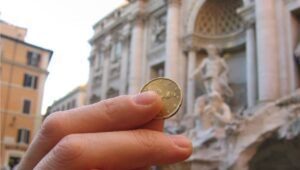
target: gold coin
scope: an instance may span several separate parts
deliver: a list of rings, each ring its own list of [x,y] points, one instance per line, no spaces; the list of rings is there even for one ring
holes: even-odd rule
[[[157,116],[157,119],[165,119],[170,117],[176,114],[180,107],[181,107],[182,101],[183,95],[182,97],[182,92],[178,84],[174,81],[170,79],[166,78],[159,77],[154,79],[150,81],[144,85],[140,92],[151,91],[153,91],[157,93],[161,98],[163,103],[163,107],[161,111]]]

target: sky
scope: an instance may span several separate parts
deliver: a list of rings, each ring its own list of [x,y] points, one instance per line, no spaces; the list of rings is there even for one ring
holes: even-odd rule
[[[0,18],[5,21],[11,24],[27,28],[27,34],[25,41],[41,47],[49,49],[54,51],[48,70],[50,73],[46,81],[43,100],[42,111],[43,115],[46,111],[47,107],[51,105],[53,101],[59,99],[78,86],[87,83],[89,68],[88,58],[91,48],[88,41],[93,35],[93,30],[92,28],[95,23],[118,7],[125,3],[125,0],[0,0]]]

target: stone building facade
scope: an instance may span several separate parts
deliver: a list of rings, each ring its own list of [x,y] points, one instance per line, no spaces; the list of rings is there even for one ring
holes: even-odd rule
[[[162,169],[284,169],[299,169],[299,143],[300,123],[299,108],[300,96],[299,88],[300,26],[300,2],[296,0],[130,0],[127,4],[117,9],[94,25],[94,35],[90,41],[92,48],[89,59],[90,69],[88,88],[88,102],[93,103],[100,100],[124,94],[133,94],[138,93],[143,84],[154,77],[168,77],[179,83],[185,95],[182,109],[174,118],[166,121],[166,133],[180,133],[189,136],[193,142],[194,151],[192,156],[184,162],[174,165],[158,167]],[[221,117],[228,113],[230,118],[220,124],[212,124],[206,127],[209,109],[216,109],[220,111]],[[206,79],[200,75],[211,71],[214,76],[217,69],[224,77],[210,78]],[[234,93],[230,95],[225,95],[226,88]],[[201,73],[194,74],[199,67]],[[214,65],[219,62],[224,63],[219,66]],[[210,59],[210,55],[217,56]],[[212,116],[213,121],[218,118]]]
[[[86,85],[82,85],[77,87],[68,93],[64,96],[59,99],[54,101],[52,105],[47,107],[47,112],[44,117],[44,118],[48,116],[50,114],[54,112],[62,111],[71,109],[86,105]]]

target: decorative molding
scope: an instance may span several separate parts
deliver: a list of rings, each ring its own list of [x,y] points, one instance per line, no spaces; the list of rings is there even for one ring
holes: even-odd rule
[[[15,66],[23,68],[39,73],[47,75],[50,73],[47,70],[36,67],[34,67],[24,64],[9,60],[8,60],[4,57],[2,57],[1,60],[1,64],[12,64],[10,65]]]
[[[197,40],[197,36],[195,34],[191,34],[189,35],[188,35],[182,38],[182,44],[184,51],[191,51],[198,50],[200,47],[200,49],[202,48],[197,45],[196,44]]]
[[[197,19],[195,20],[196,24],[194,32],[202,35],[216,38],[236,33],[243,29],[243,19],[237,14],[236,10],[242,6],[243,6],[242,0],[224,0],[220,1],[216,0],[211,0],[213,1],[206,1],[201,8],[197,16]]]
[[[25,114],[19,111],[15,111],[11,110],[0,109],[1,114],[2,113],[11,114],[9,115],[19,116],[27,118],[38,118],[41,116],[37,116],[36,117],[37,113],[32,113],[32,112],[29,114]]]
[[[200,50],[204,48],[206,46],[210,44],[214,44],[215,45],[219,48],[223,49],[227,49],[235,47],[240,46],[245,43],[245,36],[244,32],[241,32],[229,35],[228,35],[221,37],[216,38],[210,37],[205,37],[201,35],[195,33],[184,36],[181,41],[184,44],[182,44],[184,51],[196,50]]]
[[[237,9],[237,13],[242,17],[245,23],[245,28],[250,28],[254,25],[255,21],[255,5],[256,4],[252,3],[246,6],[241,7]]]
[[[163,43],[165,43],[166,39],[166,25],[167,27],[166,20],[166,14],[163,14],[159,16],[153,18],[152,23],[150,27],[151,28],[150,30],[151,46],[154,47],[159,45]]]
[[[25,90],[29,90],[31,92],[37,92],[38,94],[39,90],[31,88],[32,87],[25,87],[19,84],[11,83],[9,83],[5,81],[0,81],[0,84],[4,86],[7,86],[15,88],[21,88]]]
[[[119,59],[117,62],[112,63],[110,67],[109,73],[110,77],[109,75],[109,80],[113,80],[120,77],[120,74],[121,64]]]

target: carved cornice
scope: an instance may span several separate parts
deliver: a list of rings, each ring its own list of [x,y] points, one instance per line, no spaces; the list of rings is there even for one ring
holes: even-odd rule
[[[40,67],[35,67],[25,64],[18,62],[13,61],[4,57],[3,58],[2,56],[1,61],[3,64],[7,64],[18,67],[24,68],[28,70],[30,70],[37,73],[48,75],[49,73],[46,69],[38,68]]]
[[[237,13],[242,17],[245,23],[244,26],[245,24],[246,29],[251,28],[255,22],[255,7],[254,3],[252,3],[246,6],[240,7],[242,8],[237,9]]]
[[[238,32],[238,33],[227,36],[215,38],[213,37],[205,37],[201,35],[193,33],[194,34],[189,34],[183,37],[182,40],[183,44],[182,45],[185,52],[193,50],[201,50],[209,44],[213,44],[222,49],[227,49],[239,46],[245,43],[245,36],[244,32]]]
[[[122,41],[126,41],[130,35],[131,33],[131,28],[130,24],[127,24],[123,26],[123,27],[119,32],[120,36],[120,40]]]
[[[194,34],[190,34],[188,35],[184,37],[183,37],[181,42],[183,42],[183,44],[182,45],[185,52],[190,51],[194,51],[198,50],[199,47],[196,44],[197,40],[197,36]]]
[[[147,0],[139,0],[133,3],[137,3],[134,5],[135,7],[131,14],[129,14],[127,18],[128,20],[128,21],[137,23],[137,24],[141,23],[145,20],[146,16],[146,12],[145,11]]]
[[[131,26],[133,27],[134,26],[144,26],[144,24],[147,18],[147,16],[144,10],[140,10],[136,12],[129,15],[127,18],[128,21],[131,22]]]

